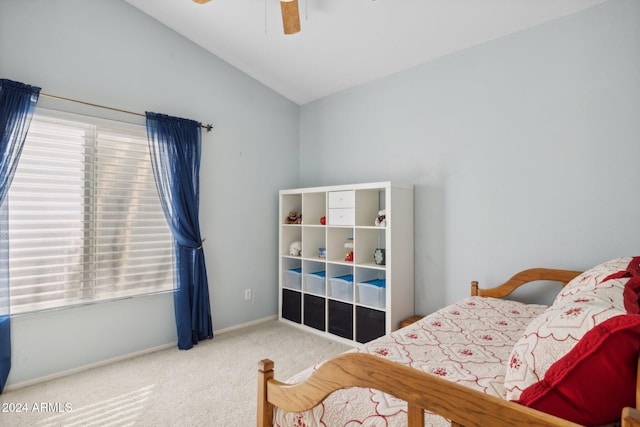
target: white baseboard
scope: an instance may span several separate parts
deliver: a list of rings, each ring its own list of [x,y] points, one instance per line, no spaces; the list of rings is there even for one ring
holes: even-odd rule
[[[167,349],[177,347],[175,342],[158,346],[119,356],[90,364],[40,377],[14,384],[8,385],[4,388],[5,392],[60,378],[92,369],[104,366],[121,361],[140,356]],[[214,330],[214,336],[230,332],[273,320],[277,319],[277,315],[264,318],[218,330]]]
[[[268,317],[241,324],[222,329],[220,330],[214,331],[214,334],[221,334],[248,327],[256,325],[262,323],[277,319],[278,317],[277,315],[273,315]]]
[[[139,356],[149,354],[154,352],[171,348],[176,346],[175,342],[169,344],[165,344],[116,357],[70,369],[58,372],[48,375],[10,385],[5,387],[4,391],[9,391],[56,379],[85,371],[91,369],[107,365]]]

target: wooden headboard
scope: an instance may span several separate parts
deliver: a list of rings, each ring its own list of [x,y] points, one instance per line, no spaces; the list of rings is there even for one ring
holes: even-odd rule
[[[479,288],[479,284],[476,280],[471,282],[471,296],[481,296],[498,298],[502,298],[508,295],[521,286],[527,283],[535,281],[552,281],[561,282],[563,287],[573,279],[582,273],[581,271],[562,270],[543,268],[531,268],[533,269],[524,270],[516,274],[499,286],[492,288],[483,289]]]

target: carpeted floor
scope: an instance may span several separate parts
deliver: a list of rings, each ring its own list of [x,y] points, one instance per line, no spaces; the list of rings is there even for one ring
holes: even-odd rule
[[[176,348],[160,351],[43,383],[6,392],[0,396],[0,426],[205,426],[244,427],[256,425],[257,362],[265,357],[274,360],[277,379],[284,380],[311,365],[348,350],[348,346],[276,321],[267,322],[219,335],[213,339],[202,342],[189,351],[180,351]]]

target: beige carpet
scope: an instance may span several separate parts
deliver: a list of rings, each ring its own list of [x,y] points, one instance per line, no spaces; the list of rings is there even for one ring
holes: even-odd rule
[[[265,357],[274,360],[277,379],[284,380],[311,365],[348,350],[348,346],[276,321],[271,321],[218,335],[214,339],[202,342],[189,351],[180,351],[176,348],[160,351],[43,383],[6,392],[0,396],[0,426],[202,426],[247,427],[256,425],[257,362]],[[25,407],[27,412],[14,412]]]

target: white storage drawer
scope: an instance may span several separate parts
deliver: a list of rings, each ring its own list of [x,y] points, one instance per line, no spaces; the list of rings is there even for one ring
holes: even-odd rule
[[[355,221],[355,212],[354,208],[342,208],[338,209],[329,209],[329,218],[328,225],[343,225],[350,226],[354,225]]]
[[[348,191],[334,191],[328,193],[328,205],[329,209],[338,208],[351,208],[355,207],[355,192],[350,190]]]

